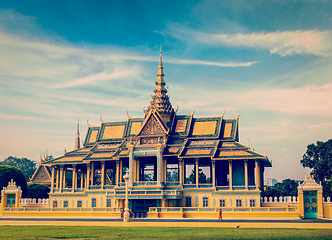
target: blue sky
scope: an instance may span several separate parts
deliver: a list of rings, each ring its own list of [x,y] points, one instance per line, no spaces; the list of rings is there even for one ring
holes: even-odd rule
[[[266,177],[302,179],[308,170],[301,167],[299,162],[306,150],[306,146],[318,140],[325,141],[331,138],[332,126],[332,1],[1,1],[0,6],[0,147],[0,160],[9,156],[26,157],[38,161],[40,154],[46,151],[55,156],[60,156],[65,150],[73,150],[77,119],[81,122],[80,126],[83,140],[87,129],[86,120],[92,125],[100,125],[100,114],[104,121],[127,120],[127,109],[132,117],[143,117],[143,107],[149,105],[157,73],[160,43],[162,45],[165,80],[173,107],[179,106],[179,114],[189,114],[196,108],[195,116],[219,116],[226,109],[225,118],[235,118],[241,109],[240,126],[240,142],[247,144],[249,138],[250,147],[261,153],[267,152],[268,157],[273,161],[273,167],[266,170]]]

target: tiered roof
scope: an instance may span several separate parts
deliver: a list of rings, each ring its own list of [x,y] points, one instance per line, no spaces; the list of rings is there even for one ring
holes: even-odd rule
[[[129,145],[138,148],[162,144],[164,148],[163,156],[174,156],[180,158],[210,158],[214,160],[222,160],[259,159],[266,166],[271,166],[270,162],[266,156],[253,151],[248,147],[239,143],[239,139],[238,126],[239,116],[232,119],[224,119],[224,114],[217,117],[195,118],[193,113],[189,115],[177,115],[170,102],[165,85],[161,55],[157,74],[158,78],[150,106],[146,109],[144,118],[130,118],[126,121],[118,122],[102,122],[100,126],[89,126],[83,147],[67,153],[60,157],[44,163],[47,165],[60,164],[75,164],[93,161],[116,160],[116,159],[129,157]]]

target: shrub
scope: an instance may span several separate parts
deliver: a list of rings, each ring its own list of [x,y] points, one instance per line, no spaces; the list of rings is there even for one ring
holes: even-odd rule
[[[27,197],[28,193],[27,188],[27,183],[25,178],[21,170],[15,167],[10,166],[0,165],[0,190],[4,189],[2,188],[8,186],[8,182],[10,182],[12,178],[16,183],[16,185],[21,187],[22,193],[22,198]]]
[[[31,184],[27,186],[28,190],[28,198],[37,198],[35,199],[44,198],[49,198],[49,196],[48,194],[50,191],[49,187],[45,186],[47,185],[37,184]]]

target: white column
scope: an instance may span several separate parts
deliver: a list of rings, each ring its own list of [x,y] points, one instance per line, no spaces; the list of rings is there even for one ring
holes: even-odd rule
[[[103,189],[104,188],[105,180],[105,163],[103,160],[101,163],[101,188]]]
[[[230,190],[232,190],[232,186],[233,188],[232,183],[232,160],[228,160],[229,164],[229,186]]]
[[[52,194],[54,190],[54,182],[55,172],[55,168],[56,167],[52,166],[52,173],[51,186],[51,190]]]
[[[76,165],[73,165],[72,180],[72,192],[76,191],[75,190],[76,180]]]
[[[195,171],[196,183],[196,187],[199,187],[199,158],[195,158]]]
[[[246,158],[244,161],[244,165],[245,179],[245,189],[248,190],[248,161]]]
[[[215,187],[215,160],[211,160],[212,166],[212,186]]]

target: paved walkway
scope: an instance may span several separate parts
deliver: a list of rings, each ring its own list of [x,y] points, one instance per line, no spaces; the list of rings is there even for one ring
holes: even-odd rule
[[[91,218],[0,218],[0,225],[36,225],[71,226],[128,226],[132,227],[136,226],[139,227],[143,226],[176,227],[214,227],[237,228],[325,228],[332,229],[332,219],[315,219],[281,220],[257,220],[259,219],[251,220],[226,220],[204,219],[130,219],[130,222],[124,224],[122,219]]]

